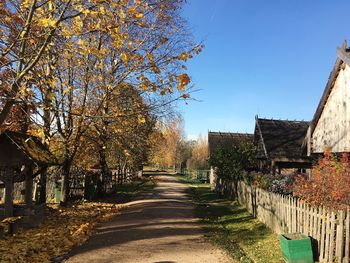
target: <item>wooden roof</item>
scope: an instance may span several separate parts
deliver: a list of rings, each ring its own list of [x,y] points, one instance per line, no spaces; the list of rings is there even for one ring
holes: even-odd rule
[[[272,119],[265,119],[256,117],[255,136],[255,144],[257,144],[258,158],[268,159],[281,158],[288,158],[293,159],[302,157],[302,144],[307,132],[309,126],[309,122],[305,121],[276,120]]]
[[[208,137],[209,157],[217,148],[222,147],[220,148],[232,147],[236,145],[238,145],[243,142],[247,143],[249,142],[253,143],[254,139],[254,134],[242,133],[220,132],[213,132],[209,131],[208,133]]]
[[[319,103],[316,111],[313,118],[310,126],[311,130],[311,135],[312,135],[322,113],[329,96],[332,91],[333,88],[336,80],[340,71],[346,64],[350,67],[350,48],[347,47],[347,43],[348,42],[344,41],[342,46],[341,47],[337,47],[337,58],[334,66],[332,71],[331,72],[322,96]]]
[[[9,167],[17,168],[23,165],[30,164],[46,165],[50,164],[57,163],[55,158],[47,148],[44,144],[42,144],[38,138],[24,134],[19,133],[10,131],[6,131],[0,135],[0,168]]]

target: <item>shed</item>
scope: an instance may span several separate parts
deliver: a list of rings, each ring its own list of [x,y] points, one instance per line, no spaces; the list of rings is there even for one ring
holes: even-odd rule
[[[253,143],[254,141],[254,134],[242,133],[220,132],[213,132],[209,131],[208,134],[208,148],[209,157],[214,153],[216,149],[221,148],[228,148],[236,146],[242,143]],[[214,189],[216,185],[217,176],[215,167],[211,167],[210,170],[210,177],[209,175],[210,182],[212,189]]]
[[[220,132],[213,132],[209,131],[208,134],[208,138],[209,156],[211,156],[215,151],[217,149],[221,147],[223,148],[232,147],[240,144],[241,143],[253,143],[254,141],[254,134],[242,133]]]
[[[257,157],[259,161],[260,169],[270,169],[272,173],[275,173],[276,167],[280,173],[282,168],[311,168],[311,160],[302,152],[302,145],[309,126],[309,122],[305,121],[277,120],[260,118],[256,115],[256,122],[254,136],[254,142],[257,148]]]
[[[54,156],[50,152],[45,145],[41,143],[39,139],[33,136],[10,131],[0,134],[0,187],[5,187],[4,200],[3,217],[9,217],[14,215],[13,196],[13,186],[14,182],[20,182],[25,181],[25,203],[27,207],[31,207],[33,204],[32,199],[33,177],[33,170],[35,166],[42,167],[47,165],[55,160]],[[0,210],[0,218],[1,216],[1,208]]]

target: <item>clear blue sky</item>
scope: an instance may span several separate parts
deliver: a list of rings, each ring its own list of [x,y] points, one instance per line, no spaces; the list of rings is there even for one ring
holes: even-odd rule
[[[332,0],[188,0],[183,12],[196,41],[203,41],[206,47],[202,53],[187,65],[196,89],[201,90],[192,95],[201,102],[190,101],[188,105],[181,105],[181,112],[185,119],[185,127],[188,137],[192,138],[200,133],[205,134],[209,131],[253,132],[255,115],[271,118],[311,120],[336,58],[336,47],[341,45],[344,39],[350,40],[350,1]]]

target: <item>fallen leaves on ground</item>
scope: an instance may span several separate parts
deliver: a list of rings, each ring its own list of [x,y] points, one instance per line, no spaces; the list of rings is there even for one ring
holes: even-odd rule
[[[109,221],[121,210],[122,206],[109,203],[103,203],[81,202],[68,207],[63,208],[56,205],[51,205],[48,207],[49,213],[45,221],[39,227],[27,230],[21,230],[14,235],[0,241],[0,262],[49,262],[53,258],[64,254],[71,250],[72,247],[80,245],[86,241],[92,233],[98,223]]]

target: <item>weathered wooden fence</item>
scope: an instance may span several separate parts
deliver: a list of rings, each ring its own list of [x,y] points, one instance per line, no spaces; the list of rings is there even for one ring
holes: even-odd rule
[[[246,185],[244,182],[239,182],[236,190],[232,182],[226,181],[219,179],[216,185],[216,190],[222,193],[233,197],[237,195],[238,202],[242,205],[246,207],[249,212],[253,214],[262,222],[278,234],[299,232],[312,237],[314,251],[318,254],[318,260],[321,262],[329,262],[348,263],[350,255],[350,211],[336,211],[322,207],[311,206],[296,198],[273,193],[257,188]]]

